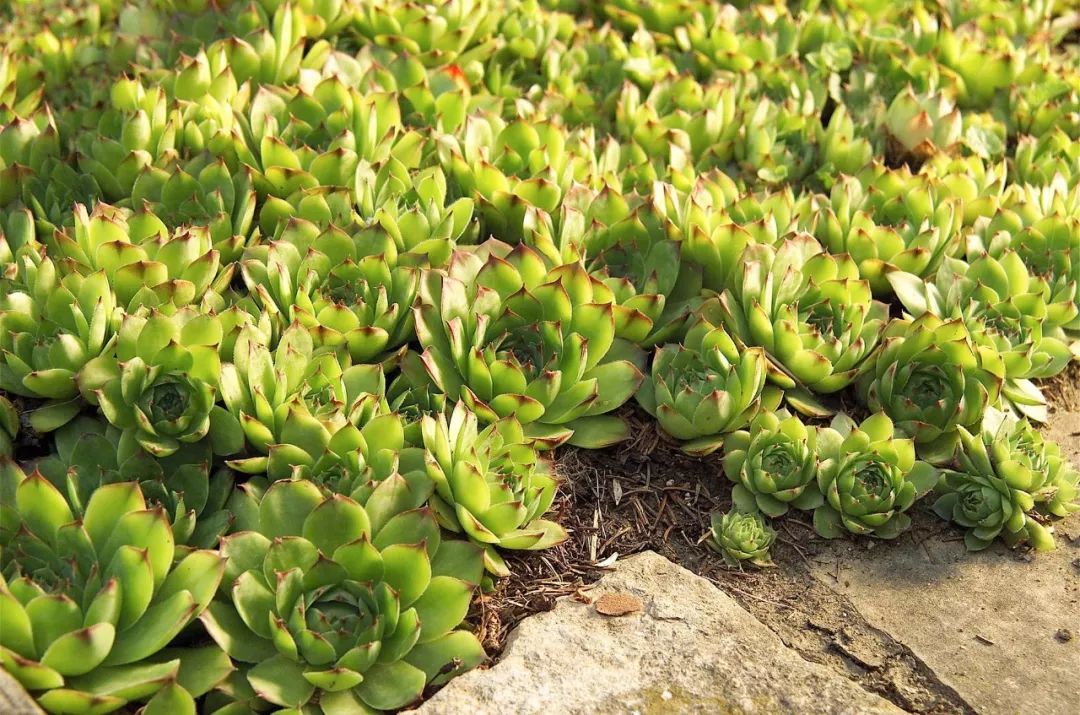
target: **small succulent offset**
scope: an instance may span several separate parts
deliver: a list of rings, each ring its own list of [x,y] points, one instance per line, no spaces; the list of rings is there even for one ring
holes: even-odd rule
[[[712,516],[708,545],[723,556],[725,561],[731,565],[738,565],[744,561],[760,567],[773,565],[769,552],[777,536],[776,532],[760,512],[747,512],[734,509],[725,514],[715,512]]]
[[[748,348],[740,352],[736,344],[723,328],[714,325],[700,314],[694,321],[681,345],[665,345],[654,354],[651,374],[636,395],[637,402],[657,420],[667,434],[682,442],[682,448],[690,454],[705,455],[714,452],[723,444],[724,434],[744,428],[760,412],[777,408],[780,392],[766,386],[767,358],[762,348]]]
[[[730,434],[724,438],[724,471],[729,480],[735,483],[733,490],[733,502],[743,511],[759,510],[770,517],[780,517],[791,507],[804,510],[816,509],[824,502],[817,485],[819,457],[818,430],[804,425],[797,416],[788,415],[784,412],[763,412],[755,418],[748,428]]]
[[[474,635],[456,628],[465,616],[483,569],[480,549],[466,543],[443,541],[432,511],[422,506],[428,493],[414,491],[403,477],[397,474],[376,485],[363,505],[344,495],[326,496],[312,481],[286,480],[273,483],[256,501],[251,527],[222,539],[222,554],[227,558],[225,600],[214,600],[201,617],[213,639],[241,666],[247,683],[260,700],[280,708],[326,713],[375,711],[400,708],[418,698],[427,683],[442,680],[478,664],[485,655]]]
[[[857,425],[847,415],[839,414],[828,428],[819,428],[817,446],[824,458],[818,469],[818,485],[825,502],[814,510],[814,525],[819,534],[828,538],[840,537],[845,531],[857,535],[871,535],[881,538],[894,538],[910,526],[910,518],[905,513],[917,499],[932,490],[940,478],[940,472],[929,463],[916,459],[913,439],[896,437],[893,423],[885,413],[877,413]]]
[[[941,517],[966,528],[965,545],[972,551],[986,549],[999,535],[1009,547],[1025,543],[1040,551],[1052,550],[1055,546],[1051,528],[1044,523],[1050,516],[1062,517],[1079,510],[1077,483],[1080,476],[1072,465],[1062,458],[1057,444],[1047,442],[1024,420],[994,410],[988,413],[982,430],[974,433],[961,429],[961,446],[953,469],[946,470],[938,488],[941,495],[934,504],[934,510]]]
[[[6,458],[0,458],[0,485],[4,526],[0,533],[0,613],[4,614],[0,637],[0,660],[5,670],[30,691],[47,711],[59,713],[104,713],[157,697],[187,701],[202,692],[177,694],[168,687],[176,680],[182,659],[162,650],[207,607],[222,579],[226,560],[214,550],[193,550],[178,560],[168,517],[160,507],[148,507],[136,482],[118,482],[98,487],[78,520],[63,494],[38,472],[26,476]],[[225,677],[231,669],[227,662],[207,689]]]

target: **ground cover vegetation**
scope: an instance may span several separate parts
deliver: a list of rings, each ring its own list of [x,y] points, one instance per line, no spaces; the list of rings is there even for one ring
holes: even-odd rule
[[[978,550],[993,544],[1053,549],[1052,520],[1077,510],[1077,472],[1037,428],[1049,415],[1040,384],[1080,358],[1080,8],[1074,0],[750,3],[541,0],[245,0],[15,0],[0,8],[0,663],[51,713],[367,713],[397,709],[486,658],[479,639],[462,623],[476,594],[509,573],[506,551],[548,549],[568,536],[550,511],[559,487],[559,447],[607,448],[631,436],[626,414],[635,404],[689,454],[708,459],[732,482],[734,510],[713,517],[709,541],[729,562],[768,565],[776,518],[804,509],[822,537],[895,538],[910,525],[909,508],[923,497]]]

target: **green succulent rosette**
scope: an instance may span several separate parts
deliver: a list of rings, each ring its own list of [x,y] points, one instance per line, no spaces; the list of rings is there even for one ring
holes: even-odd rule
[[[743,511],[759,510],[770,517],[780,517],[791,507],[804,510],[815,509],[823,503],[823,497],[817,487],[818,449],[816,428],[807,428],[798,417],[784,413],[763,412],[753,419],[748,428],[734,432],[725,437],[723,469],[728,479],[734,483],[733,501]]]
[[[413,267],[393,264],[385,253],[367,254],[378,245],[361,234],[351,236],[333,227],[318,233],[313,223],[299,221],[288,226],[274,242],[249,248],[241,265],[241,274],[250,292],[278,324],[298,322],[310,331],[317,347],[344,348],[354,362],[360,363],[393,358],[395,351],[407,342],[414,333],[412,308],[418,294],[419,272]]]
[[[201,618],[214,640],[239,664],[250,689],[273,707],[326,713],[379,711],[401,708],[419,697],[427,683],[440,682],[481,662],[485,654],[473,634],[456,628],[465,616],[483,569],[479,548],[466,543],[444,541],[431,510],[421,507],[428,494],[416,491],[398,474],[373,487],[364,505],[340,494],[327,497],[311,481],[277,481],[253,502],[250,529],[224,538],[221,552],[227,557],[225,598],[212,602]]]
[[[362,502],[374,487],[393,475],[401,475],[419,492],[430,494],[432,488],[430,479],[426,473],[424,449],[405,442],[410,425],[399,413],[381,413],[366,421],[361,429],[349,423],[334,434],[324,451],[312,464],[292,465],[290,477],[296,479],[309,479],[322,488],[327,495],[341,494]]]
[[[1060,127],[1055,127],[1039,136],[1018,136],[1013,163],[1016,178],[1022,183],[1037,186],[1053,185],[1059,175],[1073,188],[1080,179],[1080,143],[1071,137]]]
[[[39,174],[47,174],[61,153],[60,136],[53,113],[46,109],[4,119],[0,112],[0,205],[6,206],[20,199],[33,199],[30,189],[35,186]],[[30,201],[25,201],[31,209],[35,208]]]
[[[835,393],[853,382],[865,361],[873,354],[888,317],[888,306],[873,299],[868,281],[860,280],[857,266],[849,257],[828,254],[809,234],[799,234],[775,247],[754,244],[747,247],[743,255],[743,275],[720,295],[718,311],[727,331],[742,344],[763,347],[770,359],[770,379],[787,390],[800,388],[799,392]],[[809,400],[788,399],[798,410]]]
[[[1031,472],[1038,487],[1030,490],[1034,498],[1036,510],[1049,517],[1065,517],[1080,509],[1080,505],[1077,501],[1077,483],[1080,478],[1080,473],[1069,460],[1062,455],[1060,444],[1047,440],[1027,419],[1018,419],[1013,415],[990,409],[983,423],[981,433],[983,440],[988,446],[993,462],[998,463],[1014,460]]]
[[[721,554],[727,563],[734,566],[746,562],[760,567],[773,566],[770,554],[770,550],[777,537],[777,533],[759,511],[746,512],[734,509],[726,514],[714,513],[711,518],[711,526],[708,544],[711,548]]]
[[[87,275],[103,270],[119,305],[132,312],[143,306],[172,313],[176,308],[207,301],[207,308],[220,307],[220,294],[232,279],[232,265],[223,267],[209,231],[204,228],[181,228],[171,232],[155,214],[145,211],[135,213],[98,202],[89,214],[81,203],[74,207],[74,227],[53,233],[47,242],[63,273],[77,272]]]
[[[218,413],[225,432],[243,434],[248,451],[228,461],[230,467],[246,474],[267,473],[273,480],[291,476],[295,467],[310,467],[322,457],[335,434],[347,425],[362,425],[377,414],[388,411],[385,401],[385,377],[380,365],[343,365],[339,353],[314,347],[311,335],[303,326],[293,322],[282,334],[274,350],[269,349],[265,336],[251,325],[241,329],[233,349],[233,361],[221,365],[219,388],[226,408]]]
[[[1008,251],[1015,251],[1030,274],[1029,291],[1041,295],[1045,300],[1047,322],[1053,314],[1052,331],[1059,325],[1074,357],[1080,356],[1080,280],[1077,274],[1077,266],[1080,262],[1080,217],[1070,215],[1070,209],[1063,199],[1068,193],[1059,181],[1059,187],[1041,194],[1015,191],[1006,195],[1008,205],[979,227],[979,231],[969,239],[968,260],[975,260],[985,253],[1001,261]],[[1080,188],[1072,191],[1075,206],[1080,208]]]
[[[940,152],[948,152],[960,141],[962,129],[962,117],[951,101],[941,92],[925,95],[916,94],[910,85],[896,96],[886,112],[885,124],[888,135],[895,143],[901,154],[924,160]]]
[[[130,194],[137,219],[149,212],[168,227],[187,227],[188,231],[205,232],[223,267],[231,267],[245,247],[260,237],[254,218],[257,201],[252,169],[246,167],[231,173],[224,160],[210,161],[208,157],[198,161],[193,161],[170,171],[156,168],[143,171],[136,180]]]
[[[193,699],[220,682],[232,669],[227,660],[208,653],[205,688],[177,693],[173,688],[185,656],[164,649],[206,608],[220,584],[226,562],[216,551],[194,550],[174,561],[177,555],[168,517],[162,508],[149,508],[136,482],[117,482],[96,489],[78,519],[62,493],[37,471],[27,477],[11,462],[0,456],[0,477],[5,525],[0,531],[0,663],[45,709],[53,713],[108,713],[146,700],[180,702],[177,713],[195,713]]]
[[[628,428],[621,418],[607,414],[627,401],[642,382],[640,351],[634,346],[616,338],[611,293],[579,264],[566,264],[550,271],[540,254],[520,244],[511,250],[503,244],[488,244],[486,261],[476,252],[457,252],[447,272],[426,271],[421,286],[421,304],[416,310],[417,335],[424,350],[421,359],[433,383],[451,400],[461,400],[486,423],[512,415],[524,426],[527,435],[548,448],[569,441],[580,446],[600,447],[626,439]]]
[[[859,268],[860,277],[868,281],[875,295],[888,296],[893,290],[886,276],[888,271],[894,268],[923,277],[930,275],[939,267],[946,256],[954,255],[962,249],[960,228],[964,217],[961,201],[943,192],[939,186],[923,175],[913,175],[908,171],[887,169],[875,163],[855,177],[841,177],[831,188],[828,203],[819,205],[810,214],[808,230],[833,254],[848,254]]]
[[[940,495],[934,505],[935,512],[943,518],[965,528],[965,545],[972,551],[986,549],[998,536],[1010,547],[1025,543],[1040,551],[1055,549],[1051,527],[1044,523],[1048,517],[1064,517],[1080,509],[1076,501],[1078,473],[1061,455],[1058,445],[1045,441],[1028,422],[995,410],[989,412],[981,430],[975,433],[961,429],[961,444],[952,469],[946,470],[938,489]]]
[[[406,2],[393,2],[356,9],[355,26],[357,31],[380,45],[396,48],[415,56],[425,67],[457,62],[460,66],[484,61],[496,46],[492,36],[500,19],[486,0],[440,0],[424,11]]]
[[[77,376],[78,387],[86,400],[98,406],[110,424],[122,431],[120,441],[133,440],[153,456],[165,457],[174,453],[184,444],[195,443],[209,435],[218,454],[230,454],[242,448],[242,433],[227,419],[228,414],[214,403],[221,362],[216,348],[222,340],[222,327],[216,316],[185,310],[171,316],[156,312],[125,315],[119,330],[115,355],[103,355],[87,363]]]
[[[671,239],[644,197],[635,194],[621,195],[607,185],[597,192],[579,184],[568,192],[556,217],[534,206],[526,210],[526,242],[553,263],[583,261],[588,271],[611,291],[617,336],[644,347],[662,343],[674,338],[684,326],[691,310],[701,299],[702,267],[683,259],[680,241]]]
[[[767,358],[761,347],[741,350],[723,328],[714,325],[700,314],[694,320],[682,344],[665,346],[656,350],[653,358],[651,372],[636,395],[637,403],[657,420],[667,434],[681,442],[682,449],[690,454],[707,455],[720,448],[726,434],[741,429],[750,423],[760,411],[772,411],[778,406],[781,396],[779,389],[766,386]]]
[[[885,413],[878,412],[857,425],[845,415],[838,415],[829,428],[820,428],[818,436],[818,446],[824,458],[819,465],[817,481],[825,502],[814,510],[814,526],[818,533],[827,538],[836,538],[847,532],[857,535],[870,535],[888,539],[895,538],[910,526],[910,518],[905,513],[917,499],[935,487],[941,473],[927,462],[916,460],[914,441],[909,438],[896,437],[893,423]]]
[[[485,548],[485,566],[499,577],[509,575],[509,570],[493,547],[515,550],[540,550],[559,544],[567,538],[565,530],[556,523],[542,518],[550,509],[558,484],[549,460],[544,459],[528,441],[520,424],[514,418],[504,418],[480,430],[478,418],[459,402],[448,416],[444,413],[422,417],[426,469],[436,488],[431,503],[441,525],[453,532],[462,533]]]
[[[64,276],[52,260],[30,252],[11,265],[13,278],[0,280],[0,388],[10,394],[47,400],[30,413],[31,424],[38,431],[48,433],[72,419],[82,407],[76,376],[88,362],[110,352],[114,346],[119,320],[116,311],[116,298],[103,271],[84,276],[75,272]]]
[[[1071,301],[1054,302],[1050,284],[1033,276],[1018,254],[1008,249],[998,258],[983,253],[967,263],[958,259],[947,259],[937,273],[933,282],[926,282],[914,275],[901,272],[889,273],[888,278],[907,311],[914,316],[929,312],[942,318],[962,320],[975,341],[998,353],[1003,363],[1006,379],[1002,388],[1002,398],[1022,415],[1041,422],[1047,419],[1046,400],[1031,379],[1051,377],[1061,372],[1073,358],[1064,328],[1076,318],[1078,309]]]
[[[941,489],[946,492],[934,504],[935,512],[942,518],[970,530],[965,533],[965,544],[969,551],[985,550],[1000,535],[1007,544],[1031,543],[1037,550],[1052,550],[1053,538],[1039,522],[1028,518],[1027,512],[1032,506],[1031,495],[1011,486],[1007,480],[991,473],[986,473],[946,472],[942,481]]]
[[[922,457],[935,464],[948,462],[958,442],[958,426],[976,430],[987,407],[995,404],[1000,394],[1005,370],[1001,357],[994,350],[976,343],[961,320],[944,321],[928,312],[915,320],[893,320],[886,329],[876,355],[866,366],[857,384],[861,400],[871,410],[885,412],[898,428],[915,439]]]
[[[474,200],[468,197],[452,199],[453,195],[442,168],[435,166],[409,171],[402,163],[391,160],[381,167],[361,165],[357,168],[354,190],[357,213],[363,223],[356,240],[365,246],[365,255],[383,255],[395,265],[444,267],[456,245],[477,243],[478,227],[474,217]]]

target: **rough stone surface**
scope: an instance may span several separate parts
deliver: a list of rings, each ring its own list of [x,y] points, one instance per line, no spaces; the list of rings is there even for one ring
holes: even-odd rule
[[[1080,633],[1080,513],[1055,524],[1057,551],[1026,556],[997,545],[983,552],[967,554],[961,541],[907,534],[893,544],[879,544],[869,553],[864,544],[841,542],[830,545],[829,554],[818,559],[814,574],[825,584],[848,597],[866,619],[908,647],[979,712],[989,715],[1037,712],[1046,715],[1076,715],[1080,710],[1080,638],[1062,638],[1059,632]],[[1057,413],[1046,428],[1047,436],[1058,441],[1067,455],[1080,464],[1080,413]]]
[[[19,684],[7,672],[0,668],[0,713],[7,715],[40,715],[42,711]]]
[[[475,671],[453,681],[418,709],[423,715],[569,713],[577,714],[620,713],[812,713],[853,715],[902,712],[897,707],[823,666],[806,661],[784,646],[777,636],[709,582],[649,551],[620,562],[616,570],[604,576],[589,594],[594,598],[606,593],[630,593],[643,600],[643,611],[620,617],[604,617],[591,606],[571,599],[561,599],[553,611],[527,618],[510,637],[502,659],[489,670]]]

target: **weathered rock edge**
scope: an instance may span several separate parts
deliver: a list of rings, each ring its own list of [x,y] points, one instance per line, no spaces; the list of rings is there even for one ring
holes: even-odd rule
[[[594,598],[606,593],[631,593],[642,600],[643,611],[616,618],[601,616],[592,606],[570,598],[559,600],[554,610],[526,618],[509,637],[502,659],[488,670],[475,671],[454,680],[418,709],[422,715],[567,713],[582,714],[621,713],[817,713],[843,715],[899,713],[904,711],[828,668],[802,659],[769,629],[711,583],[649,550],[620,562],[616,570],[605,575],[588,594]]]
[[[2,668],[0,668],[0,713],[7,715],[39,715],[43,712],[29,695],[15,679]]]

